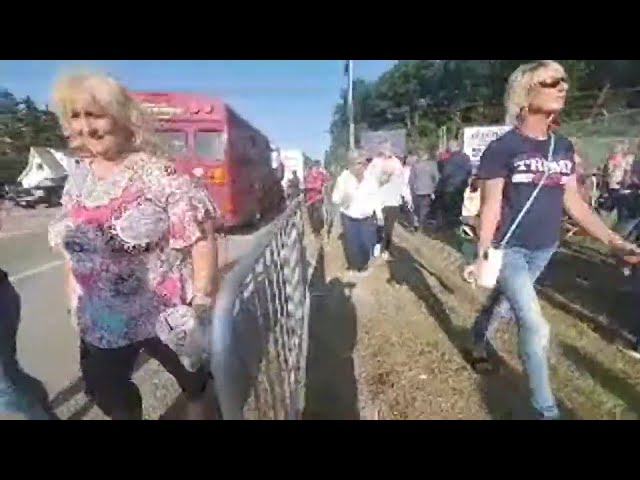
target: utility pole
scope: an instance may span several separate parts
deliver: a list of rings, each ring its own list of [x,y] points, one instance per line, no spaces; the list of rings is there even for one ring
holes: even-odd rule
[[[349,145],[350,151],[355,151],[355,134],[354,117],[353,94],[353,60],[348,60],[346,65],[347,69],[348,81],[348,105],[349,137]]]

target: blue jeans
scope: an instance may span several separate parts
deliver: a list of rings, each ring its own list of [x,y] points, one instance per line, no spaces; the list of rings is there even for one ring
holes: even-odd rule
[[[370,259],[373,253],[373,249],[377,240],[377,223],[374,217],[362,219],[355,219],[341,213],[343,231],[345,252],[349,268],[355,270],[363,270],[367,268]]]
[[[548,263],[558,246],[554,246],[550,248],[537,250],[529,250],[517,247],[504,249],[503,265],[498,280],[498,288],[490,295],[489,300],[476,319],[472,328],[473,341],[477,345],[483,345],[492,340],[499,320],[515,319],[518,325],[519,347],[519,354],[527,374],[533,407],[545,418],[556,418],[559,413],[551,388],[549,375],[548,350],[550,331],[549,325],[543,317],[534,286],[536,280]]]
[[[5,414],[20,414],[29,420],[48,420],[52,418],[36,400],[0,371],[0,415]]]

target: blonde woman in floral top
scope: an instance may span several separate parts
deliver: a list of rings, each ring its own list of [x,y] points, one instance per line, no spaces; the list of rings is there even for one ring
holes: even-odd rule
[[[213,231],[214,209],[205,191],[194,184],[190,177],[177,174],[170,161],[152,153],[140,108],[123,87],[109,77],[86,74],[64,77],[55,87],[54,99],[59,117],[72,146],[82,152],[84,174],[70,176],[63,195],[63,215],[50,225],[50,243],[64,251],[66,258],[66,283],[70,310],[79,330],[81,370],[87,390],[104,413],[114,419],[138,419],[142,417],[142,402],[139,391],[131,379],[135,362],[141,350],[156,358],[175,378],[189,400],[188,418],[200,418],[208,375],[206,371],[185,361],[170,346],[175,347],[168,339],[176,325],[193,327],[203,320],[212,302],[212,282],[216,272],[216,246]]]

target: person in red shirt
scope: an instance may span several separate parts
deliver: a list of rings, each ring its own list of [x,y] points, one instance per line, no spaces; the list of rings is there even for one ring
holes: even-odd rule
[[[312,230],[316,237],[320,235],[324,227],[323,203],[325,187],[330,183],[330,176],[326,170],[322,167],[320,161],[314,161],[305,178],[305,187],[307,208]]]

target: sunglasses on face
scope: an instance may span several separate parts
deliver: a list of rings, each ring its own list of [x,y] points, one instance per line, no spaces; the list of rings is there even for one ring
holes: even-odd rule
[[[549,89],[557,88],[561,83],[563,83],[567,84],[568,82],[566,77],[560,77],[550,80],[545,80],[541,81],[536,84],[542,88]]]

